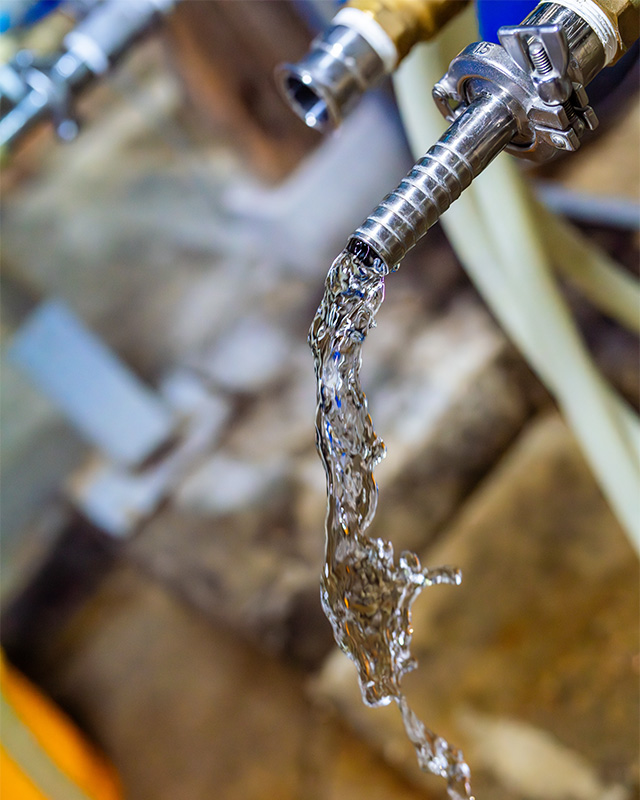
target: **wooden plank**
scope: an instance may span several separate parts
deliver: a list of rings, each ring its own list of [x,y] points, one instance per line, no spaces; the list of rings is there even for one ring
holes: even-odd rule
[[[288,0],[200,0],[179,4],[168,25],[169,39],[178,70],[184,81],[188,95],[217,135],[234,142],[262,178],[275,181],[285,177],[320,140],[316,133],[307,129],[288,108],[279,95],[273,76],[274,68],[281,62],[299,59],[306,51],[312,35]]]

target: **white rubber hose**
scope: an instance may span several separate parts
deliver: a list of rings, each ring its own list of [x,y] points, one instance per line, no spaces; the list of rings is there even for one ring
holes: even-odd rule
[[[542,242],[548,258],[581,292],[591,302],[603,312],[635,332],[640,332],[640,282],[633,276],[619,267],[608,255],[582,237],[577,230],[547,209],[543,204],[535,200],[532,194],[531,203],[538,229],[543,228],[545,232]]]

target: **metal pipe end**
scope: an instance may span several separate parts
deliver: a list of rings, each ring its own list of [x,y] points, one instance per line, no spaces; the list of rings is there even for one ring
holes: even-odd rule
[[[342,120],[342,115],[328,88],[320,84],[308,70],[298,65],[286,63],[277,67],[275,73],[276,82],[282,96],[297,116],[309,127],[325,133],[339,126]]]
[[[337,127],[355,106],[366,91],[380,80],[387,72],[383,59],[367,40],[357,31],[343,25],[333,25],[312,42],[309,52],[302,60],[295,64],[283,64],[275,69],[275,79],[282,96],[295,113],[308,126],[325,133]]]
[[[400,232],[394,228],[392,219],[391,225],[381,224],[377,218],[380,206],[352,234],[347,245],[347,250],[370,267],[377,260],[382,264],[387,272],[392,272],[396,270],[409,249]]]
[[[405,256],[499,152],[507,146],[516,132],[516,124],[511,112],[499,96],[481,96],[474,100],[392,192],[386,196],[363,223],[353,232],[347,247],[348,251],[366,263],[378,258],[389,271],[394,271]]]
[[[384,260],[370,243],[359,237],[356,232],[349,240],[346,249],[347,252],[353,255],[366,266],[372,267],[377,262],[385,267],[388,272],[389,268]]]

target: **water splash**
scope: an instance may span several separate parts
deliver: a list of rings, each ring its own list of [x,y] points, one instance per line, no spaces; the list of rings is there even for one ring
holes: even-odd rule
[[[384,444],[376,434],[359,381],[362,344],[384,298],[384,281],[388,270],[380,259],[363,260],[345,251],[334,262],[326,279],[325,294],[310,329],[309,340],[314,356],[317,384],[316,442],[327,476],[326,560],[321,581],[321,600],[339,646],[356,664],[364,703],[374,707],[397,702],[407,733],[415,748],[421,769],[445,777],[451,800],[472,800],[469,769],[460,751],[425,727],[408,705],[400,687],[403,675],[417,666],[411,654],[411,605],[424,587],[440,583],[460,584],[460,571],[450,568],[424,569],[415,553],[402,552],[396,566],[392,544],[380,538],[370,538],[364,534],[374,517],[377,503],[377,488],[372,470],[386,454]]]

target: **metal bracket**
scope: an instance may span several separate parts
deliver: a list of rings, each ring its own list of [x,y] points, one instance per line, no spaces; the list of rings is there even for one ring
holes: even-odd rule
[[[574,83],[573,86],[574,93],[572,98],[574,101],[574,107],[575,111],[583,121],[587,129],[591,131],[595,130],[599,126],[599,121],[593,109],[589,104],[588,94],[582,84]]]
[[[441,80],[433,86],[432,96],[441,114],[449,123],[453,123],[464,111],[467,106],[460,97],[455,95],[455,89],[448,91]]]
[[[50,71],[46,71],[35,65],[25,73],[25,81],[31,88],[31,95],[35,102],[36,98],[40,99],[43,105],[47,105],[50,111],[55,131],[59,138],[65,141],[71,141],[76,137],[79,131],[79,125],[71,110],[71,95],[68,87],[59,81],[53,79]]]
[[[70,141],[78,134],[79,126],[76,118],[72,111],[72,97],[68,86],[61,80],[56,78],[55,66],[57,56],[45,57],[36,57],[30,50],[20,50],[6,68],[12,71],[3,73],[3,78],[7,75],[14,78],[14,83],[20,83],[20,92],[14,91],[15,99],[11,98],[6,92],[1,93],[15,104],[26,98],[31,108],[38,109],[48,108],[58,137],[65,141]]]

